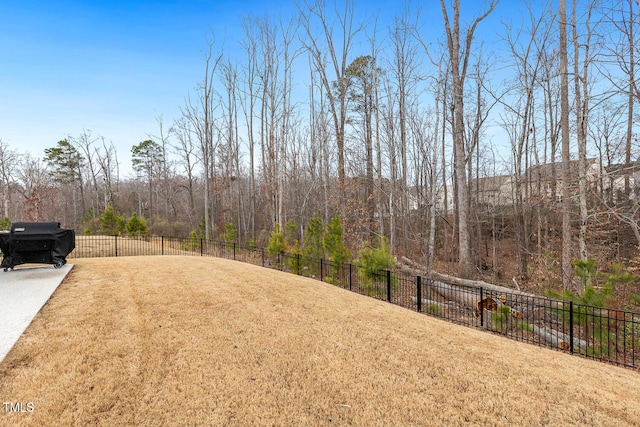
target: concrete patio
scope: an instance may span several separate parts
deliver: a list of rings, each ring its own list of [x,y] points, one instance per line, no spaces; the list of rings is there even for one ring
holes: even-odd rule
[[[39,311],[71,270],[74,265],[68,264],[57,270],[52,266],[21,266],[7,272],[0,271],[0,362],[3,360]]]

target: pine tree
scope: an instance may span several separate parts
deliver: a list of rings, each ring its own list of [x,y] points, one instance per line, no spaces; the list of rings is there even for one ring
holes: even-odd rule
[[[323,237],[324,232],[323,222],[319,211],[315,216],[311,217],[304,237],[304,254],[309,257],[320,258],[324,258]]]
[[[149,229],[144,218],[138,217],[136,213],[133,213],[126,225],[126,230],[130,236],[137,236],[146,235],[149,233]]]
[[[276,223],[275,230],[271,234],[268,245],[267,250],[271,255],[277,255],[283,253],[286,249],[284,234],[281,228],[279,223]]]
[[[338,264],[346,261],[350,258],[350,254],[343,240],[343,231],[340,219],[338,215],[336,215],[331,220],[327,226],[323,239],[323,247],[328,253],[331,261]]]
[[[120,213],[116,212],[111,202],[109,202],[103,213],[100,217],[100,226],[101,224],[100,232],[101,234],[110,235],[119,235],[124,231],[125,227],[125,221]]]

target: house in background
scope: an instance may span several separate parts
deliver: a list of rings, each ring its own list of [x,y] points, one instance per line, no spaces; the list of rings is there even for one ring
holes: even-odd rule
[[[472,179],[469,187],[470,201],[476,206],[480,206],[488,208],[500,206],[503,207],[513,205],[513,183],[514,177],[510,175],[499,175],[501,176],[484,177]],[[442,187],[438,189],[437,202],[437,208],[439,212],[452,213],[456,203],[451,185],[448,189],[447,199],[445,204],[444,190]]]
[[[628,186],[629,193],[628,200],[640,201],[640,158],[636,162],[629,165],[619,164],[606,167],[607,173],[606,179],[603,180],[604,195],[609,202],[619,202],[627,198],[625,195]]]
[[[563,180],[562,172],[563,162],[550,163],[535,165],[527,169],[522,180],[529,184],[526,192],[530,197],[537,198],[548,201],[554,201],[558,203],[562,202],[562,195],[565,183]],[[606,172],[602,167],[599,159],[593,158],[587,159],[586,166],[586,175],[587,187],[591,189],[602,190],[603,176]],[[579,163],[576,159],[569,162],[569,181],[565,184],[569,186],[572,195],[577,195],[579,187]]]
[[[520,178],[522,195],[524,200],[537,200],[552,203],[561,203],[564,184],[562,177],[562,162],[542,164],[532,166],[525,171]],[[484,177],[471,180],[469,188],[471,202],[480,207],[508,207],[513,206],[515,198],[517,181],[515,175],[500,175],[498,176]],[[601,191],[606,188],[608,182],[612,179],[609,173],[602,167],[599,159],[592,158],[587,160],[586,169],[587,187],[592,190]],[[567,184],[572,195],[578,195],[579,183],[578,160],[572,160],[569,165],[570,176]],[[450,187],[447,199],[447,206],[445,206],[444,193],[441,188],[438,194],[438,211],[452,213],[456,203],[453,197],[453,192]],[[615,188],[624,187],[624,178],[617,177],[613,184]],[[640,186],[640,167],[636,181],[635,177],[630,178]]]
[[[500,206],[511,206],[513,203],[513,191],[514,177],[511,175],[502,175],[500,176],[485,177],[472,179],[469,188],[472,202],[479,206],[493,207]]]

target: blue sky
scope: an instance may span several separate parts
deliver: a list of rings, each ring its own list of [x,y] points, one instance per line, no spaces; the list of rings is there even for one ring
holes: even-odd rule
[[[45,149],[68,136],[78,137],[85,129],[114,143],[123,166],[127,171],[131,147],[158,131],[157,118],[162,116],[167,127],[178,117],[187,95],[195,88],[203,73],[203,52],[213,31],[219,41],[224,40],[225,50],[232,52],[242,35],[240,18],[249,14],[260,15],[267,13],[276,17],[280,12],[287,18],[294,9],[294,1],[212,1],[202,0],[180,1],[60,1],[0,0],[0,138],[13,149],[41,157]],[[361,2],[356,7],[370,14],[379,9],[382,19],[389,19],[403,7],[399,2],[387,1]],[[442,18],[435,0],[425,2],[432,11],[426,14],[427,25],[440,35],[442,31]]]
[[[0,138],[15,150],[28,151],[34,156],[42,156],[43,151],[68,135],[77,136],[85,129],[91,130],[94,136],[101,135],[116,145],[121,160],[128,161],[130,147],[158,131],[156,120],[161,114],[168,125],[179,116],[179,108],[200,79],[203,71],[203,50],[212,30],[221,38],[226,34],[235,39],[235,24],[241,15],[251,12],[262,13],[273,5],[269,2],[163,1],[26,1],[0,1]]]

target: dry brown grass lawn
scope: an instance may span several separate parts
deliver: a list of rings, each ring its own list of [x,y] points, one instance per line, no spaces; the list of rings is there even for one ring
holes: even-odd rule
[[[166,238],[163,243],[162,238],[154,237],[146,239],[117,236],[93,235],[88,236],[76,236],[76,248],[70,255],[71,260],[77,257],[85,258],[96,257],[107,257],[122,256],[153,255],[170,254],[171,255],[192,255],[196,250],[191,252],[183,250],[182,245],[185,241],[184,239],[177,240]]]
[[[0,405],[0,425],[209,426],[302,426],[333,425],[382,426],[495,425],[575,425],[606,426],[640,425],[640,376],[635,372],[524,344],[455,325],[309,279],[221,259],[193,257],[136,257],[73,260],[76,266],[0,366],[0,402],[33,402],[33,412],[5,412]]]

